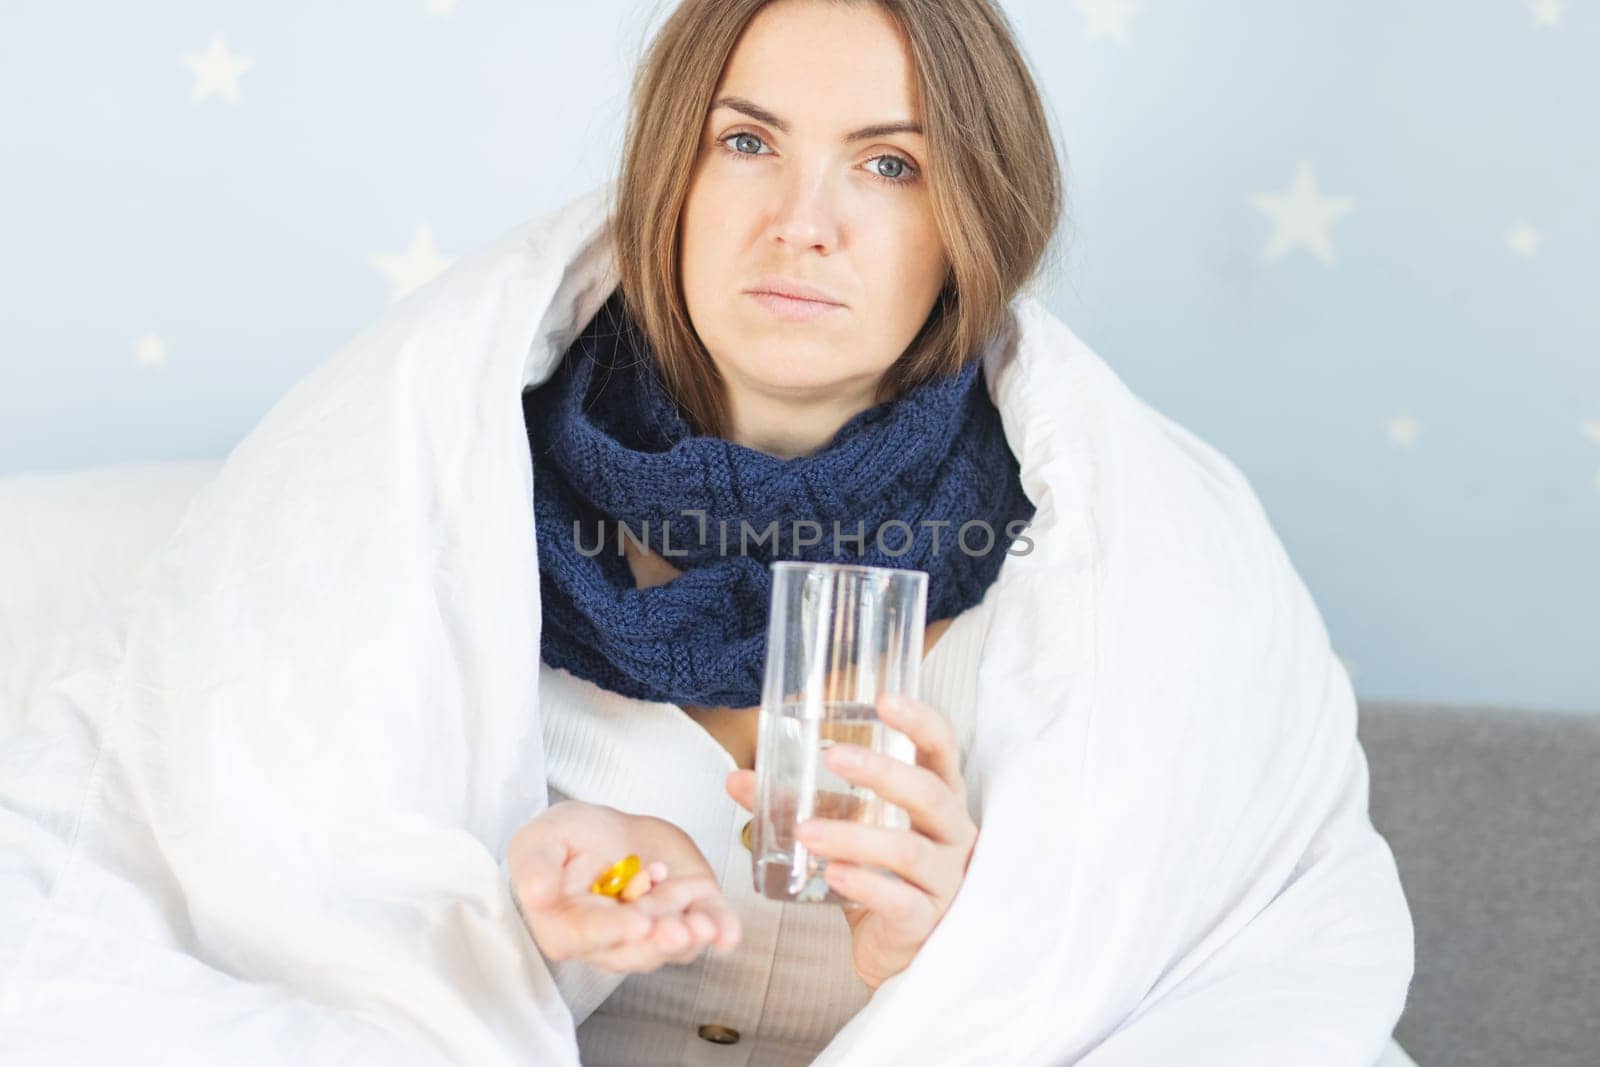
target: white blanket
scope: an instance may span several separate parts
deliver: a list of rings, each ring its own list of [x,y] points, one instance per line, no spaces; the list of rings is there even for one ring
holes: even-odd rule
[[[537,676],[540,621],[529,458],[520,404],[616,284],[604,227],[608,184],[468,256],[353,339],[286,395],[238,447],[0,751],[0,1053],[4,1064],[577,1064],[572,1018],[513,908],[500,864],[510,835],[546,804]],[[1134,397],[1099,358],[1033,299],[1018,298],[1019,333],[985,352],[989,382],[1036,513],[1032,552],[1007,559],[981,670],[976,742],[983,827],[961,892],[910,968],[884,984],[815,1062],[832,1065],[1373,1065],[1400,1014],[1412,969],[1412,926],[1389,850],[1367,819],[1367,766],[1355,736],[1355,699],[1316,609],[1243,477],[1224,457]]]

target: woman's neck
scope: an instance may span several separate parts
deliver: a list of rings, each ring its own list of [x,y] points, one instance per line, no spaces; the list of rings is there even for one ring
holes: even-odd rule
[[[831,396],[776,394],[760,390],[740,388],[730,382],[728,390],[728,439],[776,458],[789,459],[812,455],[827,446],[850,419],[876,404],[879,382],[873,381],[843,388]]]

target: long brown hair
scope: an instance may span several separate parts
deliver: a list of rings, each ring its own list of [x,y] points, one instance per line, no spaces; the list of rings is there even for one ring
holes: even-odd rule
[[[905,352],[886,372],[880,395],[885,398],[959,368],[1005,325],[1011,300],[1042,266],[1063,212],[1062,178],[1054,139],[1041,98],[1006,17],[991,0],[833,0],[845,4],[875,3],[898,22],[912,53],[928,152],[929,193],[952,268],[928,318]],[[720,374],[691,326],[678,267],[679,228],[711,98],[729,57],[749,21],[773,0],[682,0],[654,37],[635,71],[621,171],[611,212],[611,234],[624,306],[655,354],[664,385],[699,433],[724,435],[727,415]]]

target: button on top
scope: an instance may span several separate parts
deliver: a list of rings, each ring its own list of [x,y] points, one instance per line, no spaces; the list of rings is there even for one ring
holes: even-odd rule
[[[718,1024],[707,1024],[699,1026],[697,1033],[701,1038],[714,1043],[731,1045],[740,1041],[740,1033],[736,1029]]]
[[[745,848],[753,853],[752,830],[753,819],[746,821],[741,831],[741,840]]]

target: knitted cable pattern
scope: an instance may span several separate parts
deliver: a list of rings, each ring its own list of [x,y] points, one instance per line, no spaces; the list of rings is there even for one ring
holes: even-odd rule
[[[759,704],[771,586],[769,564],[777,559],[822,560],[925,570],[929,575],[928,620],[953,616],[979,602],[1035,508],[1022,491],[1017,465],[976,361],[851,417],[824,448],[808,456],[781,459],[719,437],[695,435],[661,383],[647,345],[614,293],[570,346],[552,377],[522,395],[531,452],[542,615],[541,654],[546,662],[628,697],[681,704],[742,707]],[[684,573],[663,584],[640,590],[622,554],[620,526]]]

